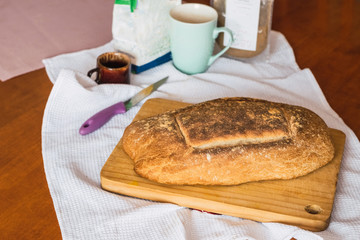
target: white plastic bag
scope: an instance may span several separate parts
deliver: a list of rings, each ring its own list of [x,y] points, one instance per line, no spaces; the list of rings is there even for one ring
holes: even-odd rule
[[[116,51],[120,51],[130,55],[132,63],[132,72],[139,73],[146,70],[171,60],[169,30],[169,12],[171,8],[178,4],[181,4],[181,0],[115,0],[113,12],[112,32],[113,36],[113,44]]]

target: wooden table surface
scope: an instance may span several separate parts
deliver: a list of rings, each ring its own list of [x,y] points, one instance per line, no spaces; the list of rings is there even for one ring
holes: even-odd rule
[[[41,151],[41,127],[44,110],[52,85],[43,68],[9,80],[0,84],[0,211],[0,239],[61,239],[60,230],[45,176]],[[307,1],[275,0],[273,23],[273,29],[283,33],[293,48],[298,63],[301,68],[310,68],[316,78],[328,101],[331,106],[359,138],[360,134],[360,23],[360,2],[356,0],[317,0]],[[209,2],[202,0],[193,2]]]

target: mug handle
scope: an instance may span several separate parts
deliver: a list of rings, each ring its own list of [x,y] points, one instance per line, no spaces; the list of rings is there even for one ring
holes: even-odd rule
[[[208,66],[210,66],[213,62],[227,51],[230,47],[234,41],[233,35],[231,30],[229,28],[223,27],[218,27],[220,28],[215,28],[213,32],[213,39],[215,39],[218,37],[219,33],[223,32],[224,34],[228,34],[230,38],[230,40],[228,44],[218,53],[217,54],[210,57],[208,62]]]
[[[92,70],[88,71],[87,76],[91,78],[92,74],[95,72],[97,73],[95,81],[96,83],[100,84],[99,75],[99,70],[101,70],[97,67],[98,68],[90,69]]]

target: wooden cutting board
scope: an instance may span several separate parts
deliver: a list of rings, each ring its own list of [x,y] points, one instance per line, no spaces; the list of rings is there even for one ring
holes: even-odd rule
[[[239,217],[262,222],[275,222],[293,225],[312,231],[321,231],[327,228],[330,220],[336,188],[337,178],[341,162],[345,140],[345,134],[338,130],[330,129],[332,138],[336,151],[334,159],[327,165],[305,176],[290,180],[278,180],[254,182],[231,186],[179,186],[160,184],[148,180],[137,175],[133,169],[134,163],[122,149],[121,139],[101,170],[101,185],[103,189],[120,194],[156,201],[174,203],[186,207],[214,213]],[[183,107],[190,104],[162,99],[151,99],[144,103],[134,120],[145,118],[169,110]]]

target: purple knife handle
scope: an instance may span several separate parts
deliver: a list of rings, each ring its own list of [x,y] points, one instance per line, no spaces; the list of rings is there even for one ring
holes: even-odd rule
[[[126,108],[123,102],[119,102],[99,112],[93,116],[83,123],[79,130],[80,135],[85,135],[93,132],[101,127],[111,119],[114,115],[126,112]]]

